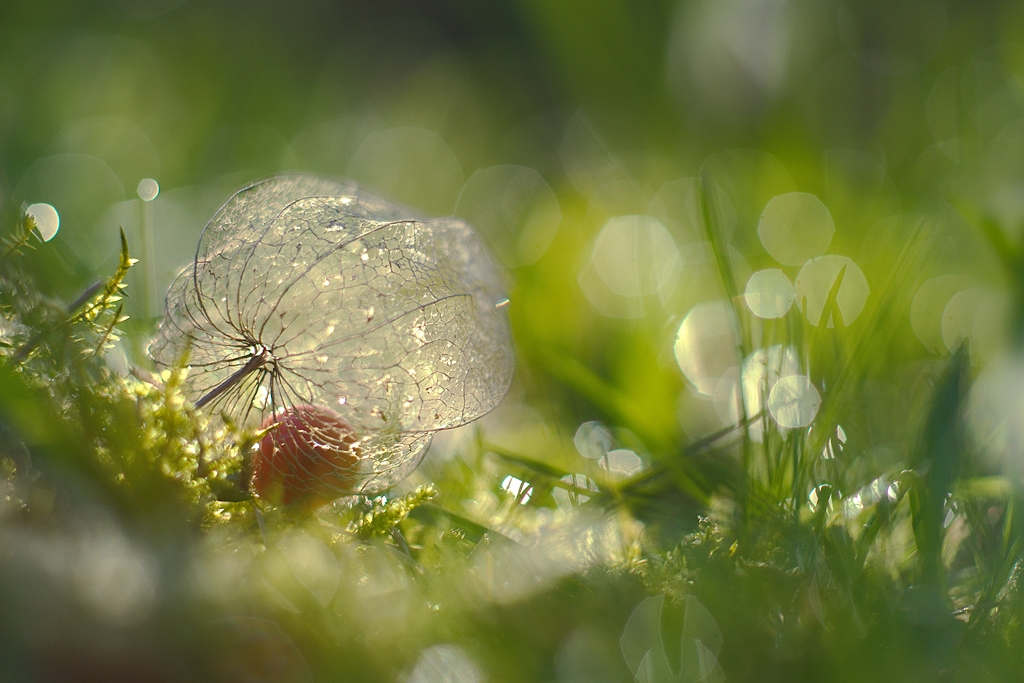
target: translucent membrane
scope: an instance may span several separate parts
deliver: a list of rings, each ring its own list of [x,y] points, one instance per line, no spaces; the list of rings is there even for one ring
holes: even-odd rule
[[[687,315],[679,328],[674,348],[676,358],[680,368],[688,380],[702,393],[710,396],[714,394],[720,378],[730,368],[739,365],[740,360],[737,348],[739,344],[738,323],[733,309],[728,301],[719,300],[696,305]]]
[[[507,165],[477,170],[463,186],[454,212],[475,226],[484,236],[505,265],[511,267],[533,263],[543,255],[553,240],[561,219],[561,210],[554,192],[537,171],[528,167]]]
[[[595,270],[604,282],[616,295],[633,297],[657,293],[668,284],[679,269],[679,255],[674,241],[660,222],[649,216],[632,215],[616,217],[608,221],[594,243],[592,259]]]
[[[814,195],[801,192],[790,192],[773,198],[765,207],[758,225],[758,235],[765,249],[778,263],[795,266],[803,264],[808,260],[823,255],[830,243],[835,229],[832,217],[825,205]]]
[[[464,425],[493,409],[508,391],[514,363],[505,309],[496,305],[505,300],[498,269],[473,229],[457,219],[418,220],[401,207],[365,193],[354,185],[303,176],[284,176],[257,183],[232,197],[203,230],[194,265],[181,272],[168,292],[167,313],[149,350],[158,367],[171,368],[188,354],[190,366],[185,392],[193,402],[205,397],[213,414],[223,411],[246,426],[258,426],[273,415],[283,420],[329,409],[349,426],[358,443],[342,444],[347,452],[320,454],[326,459],[346,463],[343,471],[319,478],[319,484],[339,493],[370,492],[389,487],[413,469],[434,431]],[[316,442],[320,428],[309,419],[303,440]]]
[[[819,408],[821,399],[817,390],[807,377],[800,375],[795,375],[781,378],[773,387],[768,399],[768,408],[772,416],[781,428],[796,428],[805,427],[811,423],[816,415]]]
[[[52,205],[44,203],[36,203],[27,207],[26,214],[32,217],[34,221],[42,239],[48,242],[57,234],[60,222],[59,215],[55,208]]]
[[[973,280],[967,276],[954,274],[934,277],[923,283],[914,296],[911,307],[911,324],[915,334],[922,344],[931,351],[944,354],[947,350],[942,331],[944,310],[952,297],[958,292],[971,288]]]
[[[744,297],[748,307],[757,316],[763,318],[779,318],[786,314],[792,304],[795,297],[795,291],[787,276],[779,269],[766,269],[755,273],[748,279]]]
[[[801,306],[806,298],[806,315],[811,324],[818,325],[830,290],[841,270],[845,267],[845,274],[836,298],[836,302],[844,325],[850,325],[859,315],[863,309],[870,290],[864,274],[852,260],[844,256],[826,255],[807,262],[798,274],[795,285],[796,299]],[[829,328],[833,326],[834,321],[830,319],[828,323]]]

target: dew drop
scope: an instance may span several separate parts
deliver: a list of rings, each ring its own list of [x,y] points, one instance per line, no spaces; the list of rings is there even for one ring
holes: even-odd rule
[[[59,228],[59,215],[55,208],[51,205],[46,203],[36,203],[27,207],[26,214],[32,217],[43,240],[47,242],[51,240],[56,234]]]
[[[156,180],[149,178],[144,178],[139,183],[137,187],[137,192],[140,198],[146,202],[151,202],[158,196],[160,189],[159,185]]]

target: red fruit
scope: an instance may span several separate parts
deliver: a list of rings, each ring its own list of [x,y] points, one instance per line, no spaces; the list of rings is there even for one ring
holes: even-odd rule
[[[299,405],[290,409],[268,416],[262,425],[263,430],[277,423],[277,427],[263,437],[253,458],[253,488],[261,497],[275,504],[313,506],[331,501],[352,490],[357,462],[359,458],[358,439],[352,426],[342,417],[330,409],[311,405]]]

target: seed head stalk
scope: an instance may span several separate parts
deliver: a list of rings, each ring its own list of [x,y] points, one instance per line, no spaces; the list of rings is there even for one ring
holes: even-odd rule
[[[198,400],[195,405],[196,408],[201,408],[234,386],[248,375],[264,365],[269,360],[271,356],[268,350],[264,347],[260,347],[260,349],[245,365],[230,376],[220,384]]]

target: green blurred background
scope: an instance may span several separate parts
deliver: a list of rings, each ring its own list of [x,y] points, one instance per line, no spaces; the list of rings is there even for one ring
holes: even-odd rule
[[[0,200],[8,217],[28,203],[49,202],[62,217],[57,238],[25,259],[44,292],[67,301],[116,266],[119,226],[141,263],[130,274],[127,337],[110,362],[146,364],[144,346],[161,314],[163,291],[177,270],[190,260],[203,224],[234,190],[255,179],[283,172],[306,172],[353,179],[430,216],[457,214],[477,224],[508,271],[511,320],[521,363],[511,396],[485,425],[490,442],[571,471],[580,456],[572,441],[580,423],[598,419],[613,428],[618,445],[646,465],[730,423],[728,399],[688,385],[673,350],[680,324],[693,306],[724,296],[713,257],[705,253],[694,178],[713,179],[741,292],[751,271],[779,267],[759,240],[758,221],[771,198],[793,191],[815,194],[827,207],[836,228],[826,252],[854,259],[869,286],[864,311],[874,310],[897,256],[915,225],[926,220],[927,254],[901,302],[891,342],[881,348],[845,427],[867,455],[849,477],[851,492],[904,460],[915,411],[948,350],[940,319],[953,294],[980,285],[983,303],[999,309],[994,332],[964,323],[986,359],[1004,342],[1006,277],[988,246],[950,205],[951,199],[977,208],[1012,242],[1024,224],[1024,42],[1024,4],[995,0],[632,0],[394,0],[390,2],[137,0],[3,1],[0,5]],[[640,597],[611,591],[579,611],[606,625],[581,652],[600,652]],[[651,243],[622,249],[596,239],[620,215],[657,218]],[[663,526],[668,545],[696,523],[692,513]],[[141,202],[136,187],[150,177],[161,187],[154,202]],[[821,388],[834,380],[827,358],[810,370]],[[441,438],[434,449],[445,458],[463,436]],[[505,651],[496,637],[480,649],[499,661]],[[523,669],[570,682],[549,664]],[[938,276],[955,276],[912,298]],[[549,617],[502,614],[514,622]],[[540,614],[562,610],[554,597]]]
[[[136,359],[161,310],[162,293],[176,270],[189,261],[201,227],[230,192],[253,179],[289,170],[350,177],[433,216],[457,211],[479,225],[511,270],[514,322],[520,349],[572,355],[624,392],[656,438],[675,439],[679,378],[670,349],[679,320],[700,297],[619,297],[584,272],[590,243],[610,216],[649,213],[661,219],[679,247],[699,240],[677,180],[712,170],[735,216],[730,240],[753,271],[772,264],[753,230],[766,201],[794,189],[818,195],[830,210],[837,228],[828,252],[853,257],[877,292],[897,248],[886,243],[918,211],[938,216],[934,273],[988,274],[991,264],[943,200],[951,184],[1015,229],[1024,211],[1019,184],[1024,165],[1013,153],[1024,144],[1024,93],[1019,78],[1024,48],[1014,43],[1024,13],[1016,3],[731,1],[711,2],[561,2],[235,3],[115,0],[108,2],[5,2],[0,13],[0,196],[9,212],[29,202],[49,202],[61,213],[61,236],[33,262],[45,290],[68,299],[115,263],[119,225],[143,264],[134,274],[130,350]],[[142,178],[156,178],[162,191],[145,209],[135,190]],[[143,220],[151,224],[152,246],[141,235]]]

